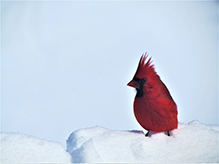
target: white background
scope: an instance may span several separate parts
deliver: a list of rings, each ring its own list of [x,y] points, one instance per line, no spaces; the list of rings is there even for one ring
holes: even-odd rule
[[[142,129],[135,119],[133,112],[134,89],[125,85],[132,79],[137,67],[141,54],[148,52],[154,61],[156,71],[168,88],[178,107],[178,116],[179,122],[187,123],[196,119],[203,123],[210,124],[218,124],[218,70],[218,5],[216,1],[205,2],[201,1],[189,2],[163,1],[82,1],[50,2],[37,1],[39,2],[1,2],[1,132],[18,132],[60,142],[64,145],[71,132],[77,129],[98,125],[115,130],[121,130]]]

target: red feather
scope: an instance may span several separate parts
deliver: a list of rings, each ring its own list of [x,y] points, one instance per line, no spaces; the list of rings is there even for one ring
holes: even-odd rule
[[[144,53],[141,58],[136,72],[133,79],[127,85],[136,88],[137,92],[134,102],[134,113],[137,120],[141,126],[145,129],[149,131],[157,131],[155,132],[169,131],[178,128],[177,111],[177,107],[170,93],[165,85],[155,71],[154,66],[152,62],[150,57],[146,63],[146,60],[148,57],[147,53]]]

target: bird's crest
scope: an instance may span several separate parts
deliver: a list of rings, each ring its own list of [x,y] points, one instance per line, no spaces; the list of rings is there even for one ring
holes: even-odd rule
[[[151,57],[149,58],[147,62],[146,61],[148,57],[148,54],[146,53],[142,55],[139,62],[138,67],[136,72],[135,77],[144,78],[148,76],[158,76],[155,71],[154,66],[152,63]]]

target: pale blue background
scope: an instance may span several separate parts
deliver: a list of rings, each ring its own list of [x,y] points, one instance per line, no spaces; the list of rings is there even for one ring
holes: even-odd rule
[[[218,53],[218,5],[216,1],[206,2],[201,1],[191,2],[187,1],[181,2],[165,1],[161,2],[141,1],[113,1],[109,2],[99,1],[42,2],[1,2],[1,125],[1,132],[18,132],[49,140],[58,141],[64,145],[67,138],[74,130],[98,125],[115,130],[138,130],[142,129],[135,119],[133,112],[133,102],[136,90],[125,85],[133,78],[141,54],[148,52],[152,58],[157,72],[168,88],[178,106],[178,118],[180,122],[187,123],[195,119],[207,124],[218,124]]]

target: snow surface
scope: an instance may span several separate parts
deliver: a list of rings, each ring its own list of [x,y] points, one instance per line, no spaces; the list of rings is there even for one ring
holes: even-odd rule
[[[1,133],[1,163],[71,163],[71,156],[67,153],[65,149],[60,143],[43,140],[30,136],[23,135],[18,133]]]
[[[154,163],[158,162],[162,163],[167,162],[181,162],[179,163],[191,162],[195,163],[202,162],[219,162],[218,158],[219,154],[218,147],[218,140],[219,126],[207,125],[200,123],[197,121],[193,121],[188,124],[179,123],[179,128],[171,132],[171,136],[169,137],[163,133],[151,133],[149,137],[145,137],[143,131],[119,131],[111,130],[98,126],[90,128],[75,130],[69,137],[67,141],[67,153],[63,146],[60,143],[43,140],[30,136],[23,135],[18,133],[1,133],[1,163],[66,163],[80,163],[87,162],[85,163],[122,162],[127,163],[131,162],[136,163],[140,162],[143,163],[153,162]]]
[[[202,124],[197,121],[193,121],[188,124],[179,124],[179,129],[171,131],[171,137],[169,137],[163,133],[154,133],[149,137],[145,137],[143,131],[115,131],[106,129],[102,127],[98,126],[91,128],[77,130],[70,135],[67,141],[67,151],[71,154],[72,158],[72,162],[84,162],[88,163],[93,162],[131,162],[135,163],[139,162],[143,163],[154,162],[162,162],[160,163],[169,162],[194,162],[219,162],[218,159],[219,154],[218,151],[218,126],[215,126]]]

